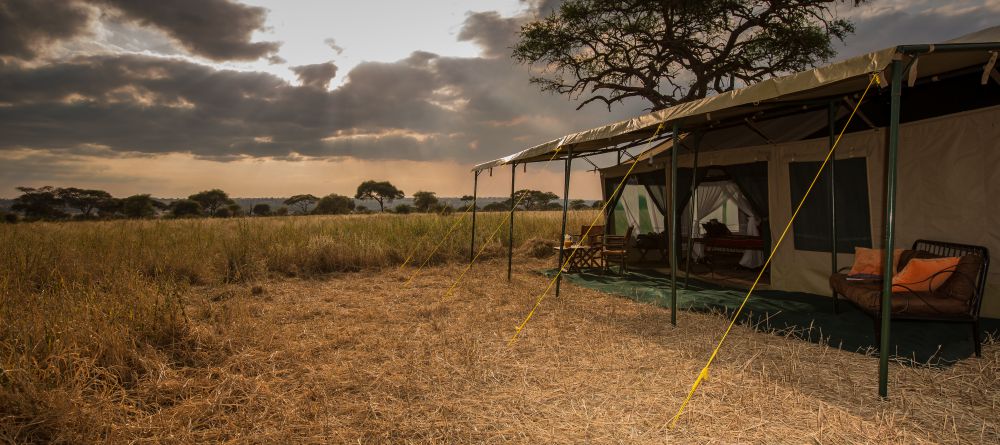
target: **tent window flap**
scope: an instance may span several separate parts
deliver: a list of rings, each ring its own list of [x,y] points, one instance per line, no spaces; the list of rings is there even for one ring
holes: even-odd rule
[[[836,185],[835,196],[836,200],[837,252],[844,253],[853,253],[855,247],[872,247],[869,199],[868,195],[867,164],[865,157],[836,160]],[[825,172],[819,178],[810,195],[804,204],[793,225],[794,246],[797,250],[830,252],[830,234],[831,230],[829,188],[829,175]],[[791,204],[793,210],[801,200],[822,163],[818,162],[789,162],[789,169]]]

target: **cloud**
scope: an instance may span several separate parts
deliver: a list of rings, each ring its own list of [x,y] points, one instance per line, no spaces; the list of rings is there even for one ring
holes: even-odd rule
[[[324,43],[333,50],[339,55],[343,53],[344,49],[343,47],[339,46],[333,38],[328,38],[324,40]]]
[[[483,50],[483,54],[488,57],[506,57],[510,55],[511,49],[516,41],[517,34],[521,26],[526,20],[523,16],[513,17],[502,17],[497,11],[469,13],[457,37],[461,41],[470,41],[476,44]]]
[[[296,66],[290,68],[297,76],[302,85],[327,90],[331,81],[336,75],[338,68],[332,61],[324,63]]]
[[[101,18],[133,23],[163,32],[192,54],[216,61],[241,60],[253,60],[274,55],[281,45],[276,42],[256,42],[250,41],[254,32],[264,27],[266,16],[265,8],[247,6],[231,0],[175,0],[170,2],[138,0],[3,0],[0,4],[0,56],[10,56],[25,60],[33,60],[55,43],[74,39],[92,31],[96,8],[102,8]]]
[[[246,158],[288,157],[294,154],[309,157],[350,157],[364,159],[449,160],[464,162],[484,161],[569,132],[623,117],[638,110],[624,108],[614,115],[598,110],[573,113],[571,104],[558,97],[540,94],[526,81],[526,71],[504,59],[444,57],[417,51],[407,58],[392,63],[365,62],[352,69],[342,85],[331,91],[315,88],[328,82],[333,66],[320,77],[305,75],[302,87],[270,74],[218,69],[183,59],[133,55],[86,56],[40,66],[11,62],[0,67],[0,150],[41,149],[77,153],[90,147],[105,147],[109,153],[189,153],[200,158],[224,161]],[[549,119],[572,114],[572,120]]]
[[[73,37],[83,33],[88,29],[93,11],[85,5],[76,2],[64,0],[2,0],[0,4],[0,56],[10,56],[30,61],[41,54],[53,43]]]
[[[957,0],[944,3],[925,0],[884,0],[870,5],[843,11],[845,16],[855,22],[856,32],[845,40],[844,47],[841,51],[841,59],[899,44],[939,43],[978,30],[996,25],[1000,9],[1000,2],[986,1]]]
[[[156,27],[171,36],[192,53],[217,61],[236,60],[255,60],[275,53],[281,45],[275,42],[250,42],[253,32],[263,27],[266,17],[265,8],[247,6],[230,0],[174,0],[169,2],[141,0],[88,0],[117,8],[128,18],[144,25]]]

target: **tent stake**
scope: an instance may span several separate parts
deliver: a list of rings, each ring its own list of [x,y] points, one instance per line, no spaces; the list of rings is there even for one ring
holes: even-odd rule
[[[882,398],[887,398],[888,368],[888,358],[890,342],[891,308],[893,258],[894,244],[894,226],[897,165],[897,156],[899,137],[900,104],[901,94],[902,64],[899,59],[894,59],[892,64],[891,100],[886,182],[885,231],[883,281],[881,308],[879,379],[879,393]]]
[[[565,159],[564,182],[564,194],[562,214],[562,228],[560,242],[558,267],[562,267],[564,259],[565,238],[567,233],[567,224],[568,198],[570,183],[570,174],[572,155],[572,148],[570,148],[567,158]],[[557,275],[555,287],[555,296],[558,297],[560,293],[560,289],[562,274]],[[584,242],[581,238],[580,243]]]
[[[831,233],[831,274],[837,273],[838,269],[838,247],[836,217],[835,173],[836,155],[834,151],[829,162],[829,188]],[[837,106],[835,102],[831,101],[828,108],[829,141],[831,149],[835,150],[836,138],[836,133],[835,126]]]
[[[671,152],[671,219],[669,239],[670,256],[671,284],[671,325],[676,326],[677,301],[676,276],[678,260],[677,251],[677,235],[680,233],[677,226],[678,221],[677,198],[677,170],[679,139],[679,123],[675,122],[673,125],[673,130]]]
[[[474,183],[472,205],[471,239],[470,246],[470,263],[474,260],[475,248],[476,224],[477,200],[478,178],[480,171],[476,171],[474,174]]]
[[[507,278],[508,282],[511,281],[512,271],[512,257],[513,245],[514,227],[515,197],[515,186],[516,164],[511,164],[511,193],[510,200],[511,202],[509,226],[509,235],[508,258]]]
[[[694,154],[692,174],[691,194],[691,198],[689,199],[691,211],[691,226],[688,241],[688,245],[685,268],[685,272],[684,289],[688,289],[690,273],[690,265],[693,252],[693,241],[698,222],[697,217],[697,207],[695,199],[697,184],[698,158],[701,138],[699,134],[694,144]]]

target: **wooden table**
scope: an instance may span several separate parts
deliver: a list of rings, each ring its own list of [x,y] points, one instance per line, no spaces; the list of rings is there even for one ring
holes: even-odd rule
[[[566,266],[563,270],[568,273],[578,272],[586,268],[596,268],[601,267],[600,247],[588,245],[574,244],[564,248],[564,254],[563,261],[566,261]],[[557,251],[561,248],[553,247]]]

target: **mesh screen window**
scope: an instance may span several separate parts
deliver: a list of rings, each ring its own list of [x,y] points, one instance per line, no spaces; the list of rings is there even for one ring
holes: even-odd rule
[[[872,247],[869,199],[868,195],[867,164],[865,158],[853,158],[835,161],[836,188],[835,193],[836,205],[837,251],[843,253],[853,253],[856,246],[865,247]],[[829,189],[830,185],[828,169],[820,177],[798,215],[793,225],[794,244],[797,250],[830,252],[830,244],[831,224]],[[816,173],[821,166],[822,162],[790,162],[789,168],[791,203],[793,211],[799,203]]]

